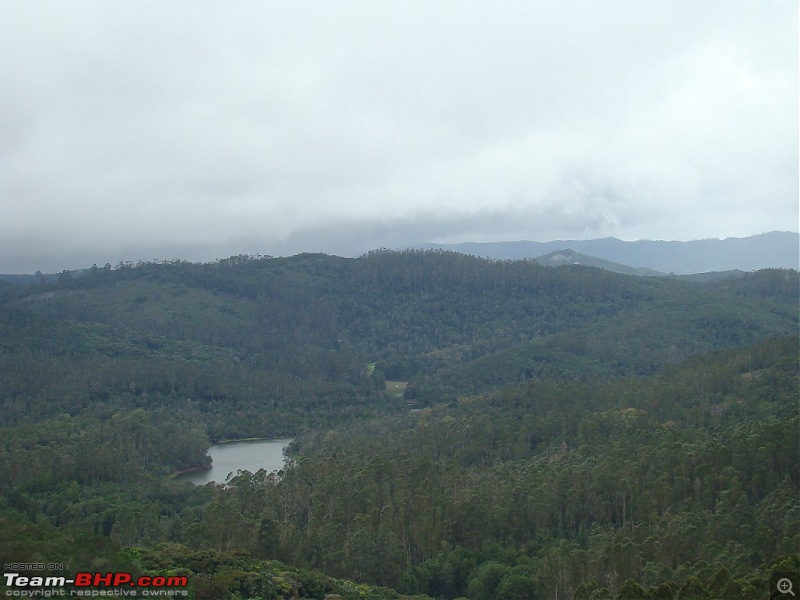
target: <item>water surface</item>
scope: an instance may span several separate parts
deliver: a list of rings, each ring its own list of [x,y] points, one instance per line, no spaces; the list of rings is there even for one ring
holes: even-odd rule
[[[176,479],[190,481],[198,485],[203,485],[210,482],[224,483],[230,473],[234,473],[238,470],[246,470],[255,472],[262,468],[268,471],[276,471],[283,468],[286,460],[283,452],[293,438],[280,438],[276,439],[235,442],[214,445],[208,450],[212,460],[212,469],[179,474]]]

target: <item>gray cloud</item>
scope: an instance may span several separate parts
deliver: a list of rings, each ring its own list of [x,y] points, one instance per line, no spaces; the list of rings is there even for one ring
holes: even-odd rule
[[[205,260],[242,252],[287,253],[309,250],[354,254],[372,247],[402,247],[421,242],[606,236],[675,239],[739,235],[798,228],[798,24],[796,3],[744,1],[695,3],[573,0],[565,2],[433,2],[241,3],[223,7],[209,3],[4,3],[0,14],[0,73],[0,272],[52,270],[151,257]]]

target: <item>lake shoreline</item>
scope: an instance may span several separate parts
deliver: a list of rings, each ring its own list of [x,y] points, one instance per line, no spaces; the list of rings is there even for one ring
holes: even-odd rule
[[[227,444],[247,442],[268,441],[293,440],[294,438],[290,436],[283,436],[281,437],[265,437],[243,438],[222,440],[215,442],[211,444],[212,446],[217,445],[223,445]]]
[[[209,470],[213,467],[212,462],[204,466],[194,467],[180,470],[174,472],[169,475],[169,479],[174,479],[182,474],[203,471]]]
[[[210,461],[207,465],[185,469],[172,473],[169,477],[173,480],[185,480],[190,481],[196,485],[204,485],[209,482],[224,483],[231,474],[235,474],[239,470],[255,472],[265,467],[269,472],[276,472],[284,469],[289,458],[285,451],[294,438],[290,437],[280,437],[278,438],[246,438],[221,440],[211,444],[207,450],[207,457]]]

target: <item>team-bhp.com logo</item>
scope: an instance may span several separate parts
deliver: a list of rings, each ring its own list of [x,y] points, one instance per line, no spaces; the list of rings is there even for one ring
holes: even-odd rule
[[[7,587],[6,596],[35,598],[40,597],[81,596],[88,597],[115,596],[119,597],[152,596],[188,596],[186,576],[143,576],[135,577],[129,572],[78,572],[71,579],[64,576],[33,576],[16,573],[4,573],[5,586]],[[63,589],[68,586],[73,589]]]

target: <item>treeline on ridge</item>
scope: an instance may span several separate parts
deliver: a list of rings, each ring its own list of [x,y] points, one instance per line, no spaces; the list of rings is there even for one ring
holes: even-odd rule
[[[6,423],[41,418],[44,410],[72,413],[98,402],[148,407],[197,405],[194,413],[209,425],[212,439],[256,435],[259,429],[278,436],[295,431],[303,424],[333,423],[341,412],[349,417],[402,409],[403,403],[379,393],[385,380],[410,380],[406,397],[421,406],[542,376],[576,379],[650,373],[694,354],[749,344],[797,330],[797,272],[781,270],[763,271],[715,285],[626,276],[586,267],[551,268],[524,261],[489,261],[450,252],[375,252],[355,260],[314,254],[287,258],[236,257],[210,264],[168,262],[92,269],[76,277],[64,275],[58,282],[15,288],[0,307],[0,368],[6,373],[2,417]],[[237,421],[232,414],[248,414]]]
[[[775,570],[798,570],[798,516],[797,381],[798,273],[786,270],[768,270],[704,282],[625,276],[581,266],[549,268],[526,261],[489,261],[450,252],[374,252],[356,260],[310,254],[287,258],[236,257],[204,265],[172,261],[92,269],[24,287],[0,286],[0,521],[8,532],[0,551],[8,560],[74,557],[74,564],[96,569],[99,555],[107,566],[145,572],[187,570],[198,584],[191,591],[197,598],[396,597],[401,593],[446,598],[633,597],[755,598]],[[208,443],[224,439],[293,435],[296,464],[279,475],[242,473],[224,486],[194,487],[168,479],[170,473],[204,466]],[[386,379],[408,382],[405,399],[384,389]]]

